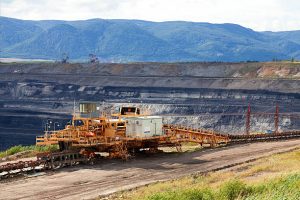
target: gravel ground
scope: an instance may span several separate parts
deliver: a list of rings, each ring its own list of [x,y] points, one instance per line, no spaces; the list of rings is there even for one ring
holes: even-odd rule
[[[191,174],[205,172],[229,167],[249,161],[268,156],[272,154],[289,151],[300,147],[300,140],[294,140],[245,144],[212,149],[206,149],[199,151],[187,153],[162,153],[144,157],[138,157],[129,161],[125,162],[118,160],[104,160],[93,166],[79,166],[71,168],[61,169],[54,172],[48,172],[44,175],[30,178],[19,179],[13,181],[0,183],[1,192],[0,199],[72,199],[91,199],[99,196],[106,195],[119,191],[133,188],[154,182],[175,179]]]

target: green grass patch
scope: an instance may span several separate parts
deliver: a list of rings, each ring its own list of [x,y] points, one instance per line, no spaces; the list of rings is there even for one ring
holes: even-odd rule
[[[251,185],[252,184],[247,184],[240,180],[234,179],[231,180],[222,184],[220,187],[216,188],[211,187],[199,188],[195,185],[188,188],[181,189],[179,188],[175,189],[175,188],[153,194],[149,196],[145,197],[138,198],[134,197],[133,199],[163,200],[284,200],[293,200],[300,199],[300,173],[298,174],[293,174],[285,176],[278,178],[272,179],[264,183]]]
[[[37,153],[43,152],[54,151],[58,149],[58,147],[57,145],[45,146],[38,146],[34,145],[26,146],[18,145],[10,148],[5,151],[1,151],[0,154],[0,158],[3,158],[7,156],[14,155],[21,152],[31,151],[32,153],[28,155],[35,155]]]
[[[214,199],[214,195],[212,190],[206,188],[204,189],[186,189],[182,191],[173,191],[158,193],[147,198],[150,200],[210,200]]]

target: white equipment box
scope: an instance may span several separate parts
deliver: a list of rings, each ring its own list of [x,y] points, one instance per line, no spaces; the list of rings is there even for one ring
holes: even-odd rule
[[[163,127],[162,121],[162,117],[156,116],[141,116],[139,117],[130,117],[125,119],[126,121],[126,136],[129,137],[138,137],[142,138],[147,137],[159,136],[164,134],[162,130],[162,125]]]

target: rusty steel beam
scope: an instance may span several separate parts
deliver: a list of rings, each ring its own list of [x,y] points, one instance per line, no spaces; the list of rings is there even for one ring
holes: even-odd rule
[[[279,125],[279,107],[277,103],[276,105],[276,109],[274,117],[274,125],[275,127],[274,132],[277,133],[278,133]]]
[[[248,135],[250,134],[250,130],[251,126],[250,128],[251,123],[250,125],[251,121],[251,107],[249,102],[247,111],[246,116],[246,121],[245,134]]]

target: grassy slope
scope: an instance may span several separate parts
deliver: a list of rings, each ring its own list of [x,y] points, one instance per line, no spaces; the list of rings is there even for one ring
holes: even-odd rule
[[[252,163],[239,166],[229,171],[225,171],[213,172],[206,175],[192,176],[177,180],[153,184],[132,191],[119,193],[109,197],[112,199],[130,199],[134,200],[138,199],[161,200],[183,200],[202,199],[231,200],[235,199],[260,200],[283,200],[281,199],[293,200],[300,199],[300,150],[296,150],[293,152],[275,155],[268,158],[258,160]]]

